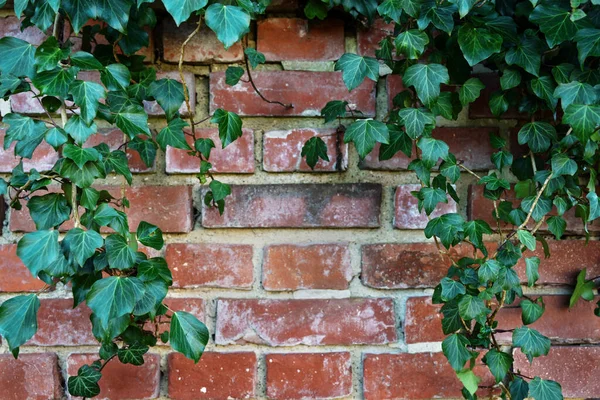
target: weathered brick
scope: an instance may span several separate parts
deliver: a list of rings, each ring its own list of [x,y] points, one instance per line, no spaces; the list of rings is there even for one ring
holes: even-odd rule
[[[85,144],[84,147],[92,147],[103,143],[107,144],[112,151],[119,149],[120,146],[127,141],[129,140],[128,136],[126,139],[123,137],[124,133],[118,129],[100,129],[97,134],[91,136]],[[154,166],[150,167],[146,166],[142,160],[138,152],[130,149],[127,149],[126,153],[130,170],[135,173],[144,173],[154,171]]]
[[[393,34],[394,28],[394,23],[386,24],[383,19],[377,18],[370,27],[366,28],[358,29],[357,34],[357,53],[362,56],[366,56],[375,57],[375,49],[379,48],[379,42],[387,36]]]
[[[172,353],[168,355],[168,393],[170,399],[180,400],[244,398],[254,398],[256,382],[256,355],[252,352],[205,352],[197,364],[180,354]]]
[[[32,345],[49,346],[67,346],[90,345],[96,345],[97,341],[92,334],[92,325],[90,319],[91,311],[85,304],[81,304],[77,307],[73,308],[73,299],[43,299],[38,314],[38,330],[36,334],[28,343]]]
[[[413,297],[407,299],[405,319],[404,323],[405,339],[406,343],[411,344],[425,342],[437,342],[442,341],[447,337],[443,334],[441,321],[443,316],[440,312],[441,305],[432,303],[430,295],[429,296]]]
[[[250,288],[253,281],[253,264],[252,260],[253,250],[251,245],[201,244],[194,244],[177,243],[166,245],[166,259],[173,274],[174,286],[179,288],[202,287]]]
[[[307,172],[313,171],[306,162],[305,158],[301,156],[302,149],[306,141],[313,137],[320,137],[325,143],[327,147],[327,154],[330,161],[319,159],[315,167],[314,171],[325,172],[332,172],[340,170],[346,170],[348,162],[348,145],[343,142],[343,134],[336,134],[336,130],[332,129],[325,129],[321,130],[315,129],[305,128],[303,129],[297,129],[266,132],[263,136],[263,167],[265,171],[274,172],[294,172],[298,171]],[[338,157],[340,158],[339,164]]]
[[[371,244],[362,246],[362,280],[364,285],[380,289],[391,289],[424,288],[436,286],[446,274],[451,262],[447,257],[442,257],[434,243],[390,243],[386,244]],[[454,258],[462,255],[466,248],[458,246],[451,249],[449,254]]]
[[[257,50],[265,55],[266,61],[329,61],[339,59],[344,53],[344,21],[330,18],[324,21],[314,20],[310,21],[300,18],[269,18],[258,22],[257,27]]]
[[[129,218],[129,225],[132,232],[136,230],[140,221],[145,221],[160,227],[163,232],[172,233],[190,232],[193,226],[193,212],[191,187],[185,186],[142,186],[132,187],[126,186],[126,196],[130,202],[131,207],[125,210]],[[11,212],[10,221],[10,230],[15,231],[21,231],[28,232],[33,231],[35,227],[29,215],[29,211],[25,205],[22,210]],[[117,186],[101,186],[96,189],[107,190],[117,198],[121,197],[121,188]],[[65,223],[60,229],[68,229],[69,224]]]
[[[463,162],[465,166],[473,170],[488,170],[495,167],[491,161],[491,156],[494,151],[491,146],[489,138],[489,132],[497,133],[497,128],[482,128],[478,127],[474,128],[462,127],[460,128],[448,127],[435,128],[432,134],[436,139],[442,140],[449,145],[451,153],[455,155],[457,159]],[[369,153],[365,158],[360,168],[378,170],[406,170],[408,166],[415,157],[407,157],[404,153],[400,152],[390,159],[383,161],[378,160],[380,144],[377,144],[373,152]]]
[[[394,108],[393,101],[394,97],[406,89],[403,84],[402,76],[395,74],[390,74],[385,77],[386,87],[386,92],[388,100],[388,109],[391,110]],[[373,48],[371,47],[370,51],[372,51]]]
[[[211,115],[217,108],[223,108],[243,116],[320,116],[320,110],[332,99],[342,99],[347,100],[351,108],[361,110],[366,117],[375,116],[375,82],[367,78],[360,86],[349,93],[342,80],[340,72],[271,71],[252,72],[253,80],[264,96],[271,101],[277,101],[287,104],[293,104],[293,108],[285,108],[280,105],[268,103],[260,99],[249,82],[240,82],[232,87],[225,83],[225,72],[213,72],[210,76],[210,109]]]
[[[254,134],[252,130],[247,129],[243,129],[243,135],[223,149],[217,129],[196,129],[196,134],[198,138],[209,138],[213,140],[216,147],[211,151],[210,158],[210,162],[212,166],[211,172],[218,173],[253,173],[255,169],[254,154]],[[166,173],[199,173],[200,169],[200,159],[195,156],[190,156],[186,150],[178,149],[168,146],[166,152]],[[194,147],[192,137],[186,134],[186,139],[192,148]]]
[[[16,245],[11,244],[0,245],[0,292],[37,292],[45,286],[45,283],[38,279],[34,278],[29,270],[25,266],[16,254]],[[0,203],[4,203],[1,198]]]
[[[600,398],[600,379],[600,347],[569,347],[553,346],[548,355],[537,358],[531,364],[519,350],[514,350],[515,369],[524,375],[533,377],[538,376],[543,379],[548,379],[556,381],[562,386],[562,393],[565,398],[580,398],[595,399]]]
[[[184,311],[192,314],[201,321],[205,321],[205,307],[204,300],[200,298],[182,298],[168,297],[163,300],[163,303],[172,310],[177,311]],[[160,323],[158,329],[158,333],[160,334],[171,329],[169,324]],[[144,327],[145,330],[156,331],[156,326],[149,320]],[[162,342],[162,341],[158,341],[157,345],[169,345]]]
[[[27,171],[33,168],[39,171],[51,170],[58,158],[57,152],[49,145],[45,142],[42,142],[35,150],[31,159],[25,158],[23,160],[23,168]],[[20,157],[14,156],[14,151],[15,143],[13,143],[8,149],[4,150],[3,146],[0,146],[0,172],[5,173],[9,173],[18,165]],[[0,143],[4,144],[5,136],[5,129],[0,129]]]
[[[285,245],[274,245],[266,247],[264,251],[263,273],[262,280],[263,286],[267,290],[329,289],[347,289],[352,278],[352,272],[350,262],[350,254],[347,244]]]
[[[416,184],[405,184],[397,187],[395,194],[395,210],[394,227],[398,229],[424,229],[428,223],[428,219],[425,211],[419,212],[418,207],[418,199],[411,194],[412,191],[419,191],[422,185]],[[434,218],[447,213],[457,213],[457,206],[455,201],[448,196],[448,203],[439,203],[434,211],[430,214],[430,218]]]
[[[21,354],[17,360],[10,354],[4,354],[0,355],[0,386],[2,389],[0,396],[3,400],[20,400],[24,399],[39,400],[62,399],[63,393],[57,355],[53,353],[32,353],[30,354]]]
[[[251,343],[266,344],[272,346],[317,345],[383,344],[397,341],[397,335],[393,300],[388,298],[353,298],[345,299],[272,300],[242,299],[220,299],[217,304],[216,343],[220,345],[234,343]]]
[[[352,392],[352,373],[350,352],[337,352],[333,353],[309,353],[287,354],[266,354],[267,375],[266,377],[267,393],[268,399],[316,399],[337,398],[350,396]]]
[[[0,37],[4,37],[9,36],[24,40],[38,47],[48,36],[38,28],[34,26],[27,27],[22,32],[20,28],[21,22],[16,16],[9,16],[5,17],[0,17]]]
[[[382,186],[374,184],[272,184],[270,185],[232,185],[232,194],[227,200],[223,216],[219,215],[218,210],[203,205],[202,220],[203,226],[208,228],[229,227],[233,228],[248,227],[264,228],[291,227],[369,228],[379,226],[379,217]]]
[[[241,42],[234,43],[227,51],[223,45],[217,38],[215,33],[204,23],[199,32],[190,40],[186,46],[183,61],[187,63],[203,63],[220,62],[229,63],[243,60],[243,51]],[[163,60],[167,62],[179,63],[181,46],[196,27],[196,22],[184,22],[178,28],[172,18],[164,18],[163,20]]]
[[[122,364],[118,359],[114,359],[106,365],[102,372],[102,378],[99,383],[101,390],[100,394],[94,398],[99,400],[110,399],[130,399],[132,400],[153,399],[159,396],[160,372],[160,356],[157,354],[151,354],[147,353],[144,357],[144,364],[140,366],[135,366],[131,364]],[[99,358],[97,354],[70,354],[67,359],[67,373],[71,376],[76,375],[79,368],[85,364],[90,364]]]
[[[461,398],[462,385],[448,362],[442,353],[424,353],[410,354],[404,353],[402,354],[365,354],[364,359],[364,396],[366,400],[393,399],[420,399],[443,398]],[[483,378],[481,385],[493,385],[494,381],[486,366],[479,362],[474,369],[475,374]],[[480,397],[491,398],[493,391],[489,389],[480,389],[477,393]]]

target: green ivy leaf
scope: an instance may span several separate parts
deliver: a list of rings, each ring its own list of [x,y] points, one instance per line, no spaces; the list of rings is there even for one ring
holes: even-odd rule
[[[424,51],[429,41],[429,39],[426,33],[416,29],[412,29],[401,33],[395,38],[395,45],[397,53],[401,54],[410,59],[418,59]]]
[[[403,4],[403,0],[384,0],[377,8],[379,15],[390,18],[392,20],[397,23],[400,23],[400,18],[402,14]]]
[[[350,53],[346,53],[335,63],[335,71],[342,71],[342,78],[348,90],[352,90],[360,85],[366,77],[370,78],[372,80],[377,81],[379,74],[379,63],[375,58],[369,57],[364,57]]]
[[[260,52],[253,48],[246,48],[244,52],[249,62],[253,69],[256,69],[257,65],[264,64],[266,60],[264,54]]]
[[[216,180],[212,180],[209,186],[213,194],[213,201],[218,202],[225,199],[227,196],[231,194],[231,187],[228,185]]]
[[[511,68],[508,68],[504,70],[502,75],[500,79],[500,82],[502,90],[508,90],[518,86],[521,82],[521,75],[519,71]]]
[[[77,76],[78,68],[74,67],[67,69],[57,68],[53,70],[45,71],[39,73],[33,78],[32,82],[40,91],[43,94],[51,96],[56,96],[60,98],[64,98],[68,95],[70,86]]]
[[[574,39],[577,43],[577,47],[579,56],[579,63],[583,66],[585,61],[587,57],[592,56],[600,56],[600,29],[587,28],[585,29],[581,29],[575,34]]]
[[[541,60],[542,42],[536,37],[526,37],[521,39],[518,45],[509,49],[506,54],[505,58],[508,65],[517,65],[521,67],[531,74],[537,77],[539,76],[539,71],[541,64]]]
[[[172,274],[164,258],[158,257],[157,257],[142,261],[138,266],[138,273],[137,277],[144,282],[147,282],[155,280],[158,278],[163,280],[170,286],[172,283]]]
[[[558,153],[551,158],[551,164],[554,176],[567,175],[573,176],[577,171],[578,167],[576,162],[570,158],[567,154],[563,153]]]
[[[81,108],[80,116],[85,123],[89,125],[91,124],[96,116],[98,110],[100,99],[104,99],[106,94],[103,87],[95,82],[76,80],[70,84],[70,91],[73,96],[73,101]]]
[[[538,25],[540,30],[544,33],[547,43],[550,48],[560,44],[565,41],[573,39],[578,30],[577,26],[570,18],[570,9],[563,9],[557,5],[553,4],[539,4],[534,8],[529,17],[530,21]]]
[[[37,276],[39,272],[44,270],[61,256],[60,246],[58,241],[59,233],[57,230],[39,230],[24,235],[19,241],[17,247],[17,255],[23,262],[27,268],[31,271],[32,275]]]
[[[69,257],[73,259],[80,267],[83,267],[86,261],[94,255],[97,249],[103,247],[104,240],[100,234],[92,230],[84,230],[80,228],[73,228],[67,232],[63,243],[66,245],[69,250]]]
[[[509,106],[509,102],[506,93],[500,92],[494,92],[490,97],[489,104],[491,112],[494,116],[499,117],[508,110]]]
[[[535,251],[536,246],[536,242],[535,238],[529,231],[521,229],[520,229],[518,230],[517,231],[517,236],[520,242],[531,251]]]
[[[600,106],[592,105],[583,105],[571,104],[566,109],[563,118],[563,122],[571,126],[576,136],[584,143],[588,140],[593,133],[600,124]]]
[[[205,20],[208,27],[216,33],[217,37],[223,44],[226,50],[227,49],[242,38],[249,30],[250,22],[250,15],[240,7],[218,3],[214,3],[206,9]]]
[[[424,108],[417,109],[413,108],[404,108],[399,111],[398,114],[405,126],[406,133],[412,140],[419,138],[425,130],[427,125],[435,125],[435,118],[431,112]]]
[[[36,48],[31,44],[23,40],[8,36],[0,39],[0,73],[3,75],[12,75],[16,77],[21,77],[26,76],[30,78],[35,77],[35,56]]]
[[[88,5],[89,9],[89,18],[94,19],[103,19],[109,26],[126,35],[131,7],[133,3],[133,0],[96,0],[90,5]]]
[[[148,346],[136,343],[134,343],[125,348],[122,348],[117,351],[118,358],[121,363],[126,364],[131,364],[137,366],[144,365],[144,355],[148,352],[149,348]]]
[[[136,259],[135,251],[131,248],[123,236],[117,234],[113,234],[106,237],[105,242],[106,250],[108,257],[108,261],[111,268],[123,270],[132,268]]]
[[[155,98],[158,103],[165,112],[165,114],[168,120],[172,120],[177,115],[179,110],[185,99],[183,86],[182,83],[176,80],[166,78],[153,82],[149,87],[149,94]]]
[[[477,78],[470,78],[462,85],[459,91],[459,98],[462,105],[465,106],[479,98],[481,90],[485,88],[485,85]]]
[[[10,126],[5,132],[4,145],[6,151],[14,140],[18,143],[15,148],[15,154],[25,158],[31,158],[34,151],[43,139],[47,128],[43,122],[34,120],[32,118],[13,113],[9,113],[3,117],[3,122]]]
[[[166,9],[173,17],[177,26],[178,26],[183,22],[188,20],[191,14],[205,7],[209,0],[163,0],[163,3]]]
[[[162,231],[156,226],[148,223],[142,220],[138,226],[136,234],[139,242],[146,246],[153,248],[157,250],[161,250],[164,244],[164,240],[162,235]]]
[[[99,370],[88,365],[83,365],[78,371],[77,376],[70,376],[68,380],[68,390],[70,395],[91,398],[100,394],[100,387],[98,383],[102,376]]]
[[[542,297],[541,297],[535,302],[525,299],[523,299],[520,304],[522,311],[522,320],[523,324],[528,325],[533,323],[539,319],[544,313],[545,307]]]
[[[511,367],[513,362],[513,358],[510,354],[499,351],[495,349],[491,349],[493,350],[488,351],[484,357],[483,362],[487,365],[495,379],[497,383],[503,380],[506,375]]]
[[[470,320],[477,319],[483,316],[490,311],[485,305],[483,299],[473,296],[466,294],[459,301],[459,312],[461,317],[465,320]]]
[[[489,58],[492,54],[500,52],[502,47],[502,38],[499,34],[492,33],[488,30],[484,28],[477,28],[470,24],[465,24],[458,30],[458,42],[463,55],[471,67]]]
[[[510,383],[509,390],[511,396],[511,400],[523,400],[528,397],[529,389],[529,385],[526,381],[519,377],[517,377]]]
[[[191,314],[181,311],[172,314],[170,329],[170,343],[172,348],[197,363],[199,360],[209,339],[209,334],[208,330],[204,324]]]
[[[37,315],[40,305],[40,301],[34,293],[29,295],[19,295],[5,301],[0,307],[0,334],[8,343],[10,351],[18,353],[18,348],[34,336],[37,330]]]
[[[321,111],[321,116],[325,117],[325,123],[333,121],[339,117],[345,117],[346,113],[346,109],[348,105],[348,101],[335,100],[333,101],[329,101]]]
[[[547,355],[550,349],[550,340],[538,332],[539,331],[523,326],[525,327],[517,328],[513,331],[513,345],[516,347],[520,347],[523,354],[525,354],[530,361],[535,357],[538,357],[543,355]]]
[[[66,144],[63,149],[63,156],[68,159],[72,160],[79,168],[83,168],[86,163],[90,161],[98,161],[101,156],[97,150],[93,148],[84,148],[74,145],[70,144]]]
[[[535,377],[529,384],[529,395],[535,400],[563,400],[562,389],[560,384],[554,381],[550,380],[543,380],[539,377]]]
[[[469,369],[464,370],[456,373],[458,378],[461,382],[466,390],[472,395],[474,395],[478,389],[479,384],[481,380],[481,378],[475,375],[473,371]]]
[[[551,146],[551,141],[557,137],[556,131],[554,127],[548,123],[544,122],[532,122],[524,125],[520,130],[518,134],[518,141],[520,145],[527,144],[534,153],[538,153],[545,152]]]
[[[408,157],[410,157],[412,149],[413,143],[409,136],[401,129],[396,125],[387,125],[390,137],[389,144],[382,144],[380,147],[378,159],[381,161],[389,160],[397,153],[401,151]]]
[[[89,162],[84,165],[83,168],[79,168],[72,160],[65,158],[61,165],[60,174],[69,179],[80,188],[86,188],[91,186],[96,178],[101,176],[102,174],[95,162]]]
[[[327,154],[327,146],[323,140],[319,137],[314,137],[307,140],[303,146],[301,153],[301,156],[306,158],[307,163],[311,169],[314,169],[319,159],[329,162],[329,158]]]
[[[235,141],[237,139],[243,135],[242,126],[242,120],[236,113],[223,110],[224,109],[217,109],[214,113],[210,123],[214,123],[218,124],[219,136],[222,144],[222,148],[224,148]]]
[[[448,248],[460,239],[463,232],[464,219],[459,214],[453,213],[448,213],[432,219],[427,224],[424,232],[426,237],[429,238],[435,236],[439,237],[444,247]]]
[[[474,0],[450,0],[450,3],[456,4],[458,8],[459,14],[461,19],[465,17],[469,12],[475,4],[478,1]]]
[[[457,8],[454,4],[443,3],[441,4],[432,3],[422,6],[417,21],[418,26],[420,30],[425,30],[427,26],[431,23],[437,28],[445,32],[450,35],[454,27],[454,19],[453,14],[456,12]]]
[[[357,150],[360,157],[364,158],[367,154],[371,152],[377,142],[384,144],[389,144],[389,131],[387,127],[384,123],[370,119],[366,119],[362,120],[358,120],[348,127],[343,138],[345,143],[353,142]]]
[[[106,66],[104,70],[102,70],[100,75],[102,83],[104,84],[109,91],[117,91],[124,90],[130,85],[131,79],[131,74],[129,70],[124,64],[115,63]]]
[[[436,164],[440,158],[445,159],[448,157],[449,147],[445,142],[429,137],[421,137],[418,142],[418,146],[421,151],[421,155],[423,162],[427,165],[432,166]]]
[[[109,321],[120,317],[124,315],[132,313],[135,305],[143,296],[144,292],[144,285],[138,278],[130,277],[111,276],[106,278],[101,279],[95,282],[86,296],[87,304],[100,321],[103,327],[107,329],[109,325]],[[108,248],[109,236],[106,240]]]
[[[148,126],[148,115],[142,106],[136,105],[127,106],[116,114],[115,123],[131,140],[139,134],[143,134],[151,136]]]
[[[488,223],[482,220],[474,220],[465,222],[464,226],[464,230],[465,234],[471,239],[471,242],[481,249],[485,248],[483,241],[483,234],[492,234],[493,232],[491,228]]]
[[[59,62],[68,56],[68,51],[61,49],[58,40],[54,36],[50,36],[35,50],[35,63],[38,72],[54,70],[55,68],[59,67]]]
[[[146,140],[136,137],[128,144],[128,148],[138,152],[142,160],[147,167],[153,167],[157,152],[157,147],[155,143],[151,140]]]
[[[447,68],[442,65],[433,63],[431,64],[416,64],[408,67],[403,77],[404,86],[414,86],[417,92],[418,97],[425,105],[429,104],[439,96],[440,92],[440,85],[443,83],[449,83],[449,77]]]
[[[427,215],[430,215],[435,209],[438,203],[448,203],[447,195],[445,191],[439,188],[423,187],[419,193],[421,198],[419,203],[423,205],[424,208]]]
[[[563,110],[567,110],[571,104],[586,105],[593,104],[598,98],[598,94],[594,88],[590,84],[574,81],[566,84],[559,84],[554,92],[554,96],[561,99],[561,103]]]
[[[466,346],[470,345],[469,340],[461,334],[452,334],[445,339],[442,343],[442,349],[444,354],[455,371],[461,371],[467,361],[474,357],[474,352],[468,350]]]
[[[540,263],[539,257],[535,256],[531,257],[525,259],[526,267],[526,275],[528,279],[528,286],[533,287],[538,279],[539,279],[539,275],[538,271]]]
[[[576,286],[570,298],[569,308],[572,308],[577,302],[581,298],[587,301],[592,301],[594,298],[594,291],[595,285],[593,280],[588,281],[585,279],[586,275],[586,268],[582,269],[577,277],[577,281]]]
[[[442,279],[441,284],[442,291],[441,296],[444,301],[449,301],[455,298],[460,295],[464,295],[466,292],[465,286],[461,283],[450,278],[446,277]]]
[[[556,85],[553,79],[549,76],[543,76],[536,79],[532,79],[530,83],[531,84],[531,88],[535,95],[540,98],[543,99],[551,110],[555,110],[557,105],[558,101],[554,96],[554,92],[556,88]]]
[[[235,67],[228,67],[225,74],[225,80],[227,85],[234,86],[236,85],[245,73],[245,71],[243,68],[234,66]]]
[[[497,278],[502,267],[502,266],[497,260],[490,259],[483,263],[480,267],[477,272],[478,272],[478,277],[480,282],[484,284],[490,281],[495,281]]]
[[[187,150],[192,150],[185,138],[185,135],[183,129],[189,126],[187,123],[180,118],[176,118],[169,122],[167,126],[160,131],[156,139],[156,140],[162,149],[165,150],[167,146]]]
[[[67,201],[64,195],[55,193],[51,193],[45,195],[32,197],[27,203],[31,216],[38,230],[47,230],[58,226],[69,219],[71,208],[67,203]]]
[[[99,71],[104,68],[102,64],[91,54],[83,51],[79,51],[70,56],[71,64],[83,70],[94,70]]]
[[[566,221],[562,217],[558,216],[552,216],[547,219],[548,229],[555,236],[557,240],[560,240],[566,229],[567,225]]]

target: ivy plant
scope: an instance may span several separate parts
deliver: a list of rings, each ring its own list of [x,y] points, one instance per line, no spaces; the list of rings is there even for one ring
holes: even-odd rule
[[[435,288],[432,301],[441,306],[443,332],[447,335],[441,348],[463,385],[463,396],[474,400],[481,378],[474,373],[475,361],[481,356],[502,392],[502,398],[520,400],[529,397],[539,400],[563,399],[560,383],[522,374],[513,366],[513,354],[497,341],[499,310],[508,305],[522,309],[522,325],[501,331],[512,332],[512,345],[530,360],[548,354],[552,341],[529,326],[544,315],[543,297],[530,295],[521,282],[532,288],[543,273],[540,258],[532,252],[541,247],[547,257],[551,256],[546,237],[560,239],[568,232],[582,231],[589,239],[589,226],[600,217],[600,203],[596,192],[600,135],[600,2],[596,0],[398,0],[332,1],[309,0],[304,11],[309,18],[324,18],[330,9],[343,8],[365,25],[380,17],[389,24],[387,32],[374,50],[375,57],[344,54],[336,64],[349,91],[355,89],[366,79],[377,80],[382,73],[401,76],[404,89],[393,98],[393,106],[382,120],[360,119],[346,123],[350,110],[345,99],[333,99],[321,110],[326,123],[339,118],[346,143],[353,143],[361,159],[367,156],[379,142],[378,159],[384,162],[400,152],[413,159],[407,169],[414,171],[422,187],[413,193],[418,202],[418,209],[430,216],[424,233],[451,262],[447,274]],[[486,86],[477,73],[496,73],[499,83],[489,100],[489,115],[500,118],[509,111],[528,122],[519,127],[517,140],[521,148],[509,147],[507,138],[490,133],[489,141],[495,150],[490,160],[496,168],[485,175],[476,174],[451,152],[449,145],[437,137],[434,128],[442,120],[456,120],[461,112],[479,98]],[[493,211],[485,220],[465,220],[461,214],[449,213],[430,217],[439,204],[460,200],[454,188],[459,179],[480,186]],[[593,301],[596,277],[586,281],[585,270],[579,274],[571,305],[580,298]],[[301,151],[311,167],[327,155],[321,138],[312,138]],[[526,265],[526,276],[519,276],[514,267],[520,262]],[[461,251],[451,253],[466,255],[452,258],[449,249],[459,246]],[[600,316],[600,303],[595,314]]]

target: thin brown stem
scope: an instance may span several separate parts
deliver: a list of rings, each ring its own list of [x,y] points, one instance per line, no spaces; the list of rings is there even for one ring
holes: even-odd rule
[[[251,71],[248,58],[245,52],[244,53],[244,59],[249,80],[250,83],[254,90],[262,100],[270,104],[276,104],[287,109],[289,109],[293,108],[293,104],[290,103],[288,104],[283,103],[279,101],[275,101],[267,99],[260,91],[256,85],[252,77]]]

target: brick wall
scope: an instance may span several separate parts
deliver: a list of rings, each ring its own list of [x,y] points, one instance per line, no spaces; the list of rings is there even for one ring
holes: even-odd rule
[[[174,148],[159,156],[153,168],[147,168],[132,154],[131,163],[137,173],[128,192],[132,230],[143,219],[160,226],[168,238],[164,254],[173,272],[174,285],[166,304],[194,313],[207,324],[213,337],[199,365],[160,346],[150,351],[142,368],[111,361],[102,380],[102,398],[118,399],[333,398],[364,398],[369,399],[459,397],[461,387],[440,351],[441,331],[439,308],[430,302],[431,289],[445,274],[447,263],[424,238],[425,216],[418,213],[411,193],[418,185],[402,154],[381,163],[374,153],[360,163],[354,148],[341,144],[334,134],[335,124],[324,125],[317,114],[329,99],[345,99],[369,116],[385,116],[394,95],[401,89],[401,81],[382,76],[377,84],[367,81],[349,95],[332,63],[346,51],[369,54],[387,28],[380,21],[370,30],[357,30],[340,20],[309,22],[288,16],[300,13],[296,3],[283,0],[252,31],[249,44],[264,53],[269,63],[254,73],[255,82],[272,99],[295,104],[291,111],[262,101],[242,82],[232,90],[224,84],[224,69],[243,60],[239,44],[225,51],[207,28],[193,39],[186,53],[186,72],[198,120],[220,106],[244,116],[244,136],[225,150],[214,149],[211,161],[220,180],[234,185],[223,216],[201,204],[201,191],[194,174],[199,162]],[[547,294],[545,316],[533,325],[560,346],[530,366],[523,356],[516,356],[516,365],[527,375],[537,374],[561,381],[566,397],[600,397],[599,366],[600,319],[593,317],[593,304],[582,303],[568,312],[566,289],[583,266],[594,276],[600,274],[600,242],[550,242],[553,258],[542,261],[539,293]],[[18,361],[13,360],[5,343],[0,346],[0,399],[60,398],[65,377],[90,360],[96,349],[85,305],[72,310],[69,291],[61,288],[42,296],[38,333],[23,349]],[[475,171],[490,169],[488,131],[513,137],[521,115],[511,112],[509,120],[494,120],[487,110],[486,94],[455,122],[441,121],[434,134],[447,141],[454,153]],[[41,286],[17,259],[15,244],[22,233],[34,229],[26,212],[7,211],[0,247],[0,299],[18,292],[36,292]],[[178,29],[165,18],[152,33],[151,47],[142,51],[163,75],[174,73],[178,48],[191,29],[187,24]],[[456,189],[462,200],[459,206],[451,201],[443,210],[486,219],[491,216],[490,206],[477,190],[469,191],[470,178],[465,175]],[[320,162],[313,173],[299,156],[303,142],[319,134],[325,139],[332,162]],[[0,36],[15,35],[40,44],[44,37],[32,27],[20,33],[16,18],[5,11],[0,15]],[[43,145],[24,166],[46,169],[55,162],[55,153]],[[24,94],[10,99],[11,110],[28,114],[40,114],[37,103]],[[519,310],[507,308],[500,314],[501,326],[519,325]],[[8,173],[16,162],[9,151],[0,150],[0,173]],[[148,103],[152,130],[164,126],[158,106]],[[102,131],[98,139],[118,143],[119,131]],[[205,123],[199,133],[215,139],[215,128]],[[112,177],[101,184],[118,191],[120,180]],[[489,378],[485,365],[477,371]],[[494,76],[482,77],[493,85]]]

